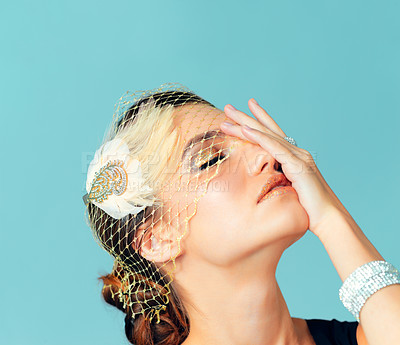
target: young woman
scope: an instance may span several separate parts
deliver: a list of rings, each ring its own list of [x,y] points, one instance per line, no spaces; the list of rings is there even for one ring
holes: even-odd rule
[[[255,119],[227,104],[223,111],[186,89],[172,84],[149,92],[137,93],[121,100],[113,124],[104,144],[97,152],[88,170],[86,202],[90,226],[99,242],[116,260],[112,273],[103,277],[103,297],[125,313],[125,331],[130,343],[137,344],[231,345],[320,344],[394,344],[399,340],[400,304],[400,278],[397,270],[386,262],[366,237],[323,178],[309,152],[297,146],[255,100],[251,99],[248,104]],[[308,230],[312,231],[323,243],[340,277],[345,283],[342,288],[343,302],[361,323],[292,318],[275,277],[278,263],[285,249],[302,237]]]

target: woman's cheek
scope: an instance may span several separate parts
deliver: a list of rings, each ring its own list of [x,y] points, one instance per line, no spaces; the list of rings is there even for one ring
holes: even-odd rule
[[[211,199],[205,196],[199,202],[196,215],[190,220],[190,232],[187,239],[188,251],[203,258],[204,260],[216,265],[227,265],[241,255],[240,251],[245,251],[246,244],[244,236],[246,230],[247,230],[245,213],[239,202],[228,198],[222,202],[222,195],[220,194]]]

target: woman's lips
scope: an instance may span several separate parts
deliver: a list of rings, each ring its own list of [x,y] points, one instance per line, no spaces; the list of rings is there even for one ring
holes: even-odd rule
[[[259,203],[265,200],[269,200],[278,196],[290,193],[297,193],[295,189],[293,187],[289,186],[278,186],[276,187],[275,187],[263,196],[259,201]]]
[[[269,177],[269,178],[263,187],[257,199],[257,203],[259,203],[262,198],[269,192],[273,189],[280,186],[291,186],[291,182],[286,178],[284,174],[280,173]]]

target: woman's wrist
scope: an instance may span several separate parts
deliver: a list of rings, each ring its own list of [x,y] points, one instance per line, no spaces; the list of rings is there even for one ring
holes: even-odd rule
[[[359,323],[359,314],[365,303],[372,295],[387,286],[395,284],[400,284],[400,275],[398,269],[390,263],[383,260],[375,260],[367,263],[359,267],[346,278],[339,291],[339,297],[345,307],[351,312]]]
[[[319,229],[318,236],[327,251],[330,258],[343,282],[354,272],[363,265],[373,261],[384,260],[348,212],[339,212],[332,212],[324,221],[323,228]],[[400,336],[400,332],[397,330],[400,319],[400,288],[399,284],[395,284],[381,288],[384,284],[378,280],[369,287],[374,290],[373,285],[378,285],[379,290],[371,295],[362,306],[360,314],[360,319],[368,344],[374,345],[375,344],[383,345],[396,343]],[[362,292],[363,288],[362,286],[360,295],[365,299],[369,293]],[[371,278],[368,282],[372,282],[375,278]]]
[[[343,281],[358,267],[368,262],[376,260],[384,260],[383,258],[366,236],[350,214],[345,210],[336,209],[331,211],[321,224],[318,229],[314,232],[323,244],[342,281]]]
[[[348,221],[349,225],[353,221],[355,222],[353,218],[342,204],[336,206],[333,205],[328,207],[324,214],[323,220],[313,229],[309,229],[322,241],[328,240],[329,236],[334,235],[335,231],[333,231],[333,224],[336,224],[338,222]]]

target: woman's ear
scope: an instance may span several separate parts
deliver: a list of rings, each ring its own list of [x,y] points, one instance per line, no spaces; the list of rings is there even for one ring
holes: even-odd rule
[[[166,262],[177,256],[179,253],[180,247],[178,241],[179,236],[177,233],[175,228],[170,225],[166,226],[163,222],[159,221],[152,227],[146,227],[146,223],[138,229],[138,235],[142,237],[140,248],[138,248],[139,254],[148,260],[157,263],[161,263]]]

